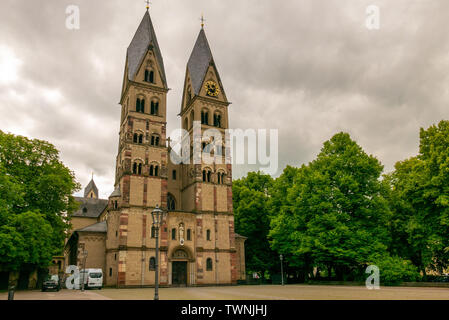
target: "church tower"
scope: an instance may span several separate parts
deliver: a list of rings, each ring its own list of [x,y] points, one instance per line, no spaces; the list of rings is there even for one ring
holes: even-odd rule
[[[118,154],[116,160],[115,185],[114,192],[110,195],[107,207],[98,219],[106,226],[104,270],[107,286],[128,287],[154,286],[155,280],[155,231],[152,225],[151,211],[158,205],[168,213],[160,229],[159,277],[161,286],[184,286],[233,284],[244,277],[244,237],[235,234],[232,204],[232,167],[225,151],[229,144],[224,133],[228,126],[228,102],[204,29],[201,29],[187,65],[180,116],[182,127],[191,134],[191,145],[195,144],[200,149],[213,148],[214,160],[208,164],[201,159],[195,163],[191,152],[191,162],[179,164],[171,162],[169,154],[172,150],[166,133],[167,95],[168,89],[163,60],[150,15],[147,10],[128,48],[126,59],[120,103],[121,107]],[[202,136],[212,129],[215,135],[193,141],[194,129]]]
[[[161,52],[150,16],[147,10],[127,50],[121,98],[121,115],[118,154],[116,160],[115,190],[110,198],[113,204],[108,216],[109,221],[108,244],[107,264],[112,265],[110,273],[118,275],[116,279],[118,286],[140,286],[149,283],[154,276],[154,272],[150,273],[148,267],[148,257],[151,253],[148,248],[155,248],[154,239],[149,239],[149,230],[151,230],[151,212],[157,204],[165,209],[167,198],[167,158],[166,135],[166,97],[168,90],[164,64]],[[164,234],[160,240],[164,241]]]

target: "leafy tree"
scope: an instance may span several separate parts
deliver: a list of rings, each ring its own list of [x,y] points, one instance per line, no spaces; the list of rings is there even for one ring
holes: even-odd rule
[[[393,221],[393,234],[397,234],[397,244],[393,247],[397,253],[410,259],[426,277],[426,269],[430,268],[441,272],[448,266],[449,256],[449,151],[449,121],[442,121],[436,126],[432,126],[426,130],[420,129],[420,150],[418,156],[396,164],[394,172],[388,176],[392,189],[391,206],[394,212]]]
[[[259,172],[256,173],[252,172],[245,178],[233,181],[233,200],[236,232],[249,238],[245,241],[246,267],[249,272],[259,272],[264,276],[266,272],[269,272],[276,268],[279,259],[275,253],[271,250],[267,237],[269,229],[269,212],[268,207],[269,191],[273,182],[272,178]]]
[[[298,171],[292,187],[287,190],[287,205],[281,208],[279,215],[273,217],[271,235],[273,247],[286,251],[308,267],[324,267],[330,275],[333,269],[340,280],[345,275],[362,273],[361,269],[369,262],[372,255],[386,252],[389,241],[387,223],[390,213],[384,195],[387,191],[379,179],[383,168],[378,159],[368,155],[345,133],[339,133],[326,142],[317,158],[308,165],[303,165]]]
[[[7,270],[16,270],[25,265],[32,265],[38,267],[47,265],[53,255],[62,253],[66,232],[70,225],[68,218],[77,206],[72,194],[79,189],[79,185],[75,180],[74,173],[67,168],[59,159],[59,153],[54,146],[47,142],[39,140],[31,140],[27,138],[4,133],[0,130],[0,264],[0,268]]]

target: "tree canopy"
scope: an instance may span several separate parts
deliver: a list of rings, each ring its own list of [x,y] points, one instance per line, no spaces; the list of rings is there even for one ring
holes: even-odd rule
[[[47,266],[53,255],[62,254],[66,232],[70,226],[67,216],[74,211],[78,206],[72,195],[75,191],[79,190],[79,184],[75,181],[74,173],[60,161],[58,150],[48,142],[0,132],[0,269],[9,270],[17,270],[26,265],[41,267]]]

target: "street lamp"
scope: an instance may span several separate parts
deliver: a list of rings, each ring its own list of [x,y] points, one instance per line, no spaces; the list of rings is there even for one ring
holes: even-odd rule
[[[155,209],[151,212],[152,217],[153,221],[153,225],[155,229],[156,248],[155,267],[155,291],[154,300],[159,300],[158,290],[159,288],[159,277],[158,273],[159,257],[159,229],[161,225],[165,215],[165,212],[159,208],[159,205],[156,205]]]
[[[282,286],[284,286],[284,282],[283,269],[283,256],[284,255],[280,254],[281,268],[281,280]]]
[[[84,292],[84,282],[85,276],[86,264],[86,260],[88,255],[88,251],[86,250],[84,250],[83,253],[84,258],[84,262],[83,265],[84,269],[81,270],[82,272],[82,276],[81,291]],[[83,271],[84,270],[84,273]]]

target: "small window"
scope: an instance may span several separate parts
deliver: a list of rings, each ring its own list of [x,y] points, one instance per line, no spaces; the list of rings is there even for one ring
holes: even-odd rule
[[[206,264],[206,270],[208,271],[212,271],[213,269],[213,262],[211,258],[208,258]]]
[[[117,254],[114,255],[114,260],[117,260]]]
[[[156,232],[154,225],[151,229],[151,238],[155,238],[155,233],[156,235],[155,231]]]
[[[109,276],[112,277],[112,268],[110,268],[109,271]]]
[[[188,229],[187,232],[187,240],[190,241],[191,241],[191,229]]]
[[[87,211],[87,208],[83,208],[83,213],[87,213],[88,209]]]
[[[154,171],[154,176],[158,177],[159,171],[159,166],[155,166]]]
[[[143,134],[139,135],[138,143],[141,144],[143,143],[143,135],[141,135]]]
[[[173,228],[172,231],[172,240],[176,240],[176,228]]]
[[[211,183],[209,182],[211,182],[211,173],[212,175],[211,171],[208,171],[207,174],[207,182]]]
[[[151,101],[151,115],[158,115],[159,113],[159,102],[155,101]]]
[[[135,161],[133,164],[133,174],[137,174],[137,164]]]
[[[137,143],[138,141],[138,135],[136,132],[133,137],[133,143]]]
[[[168,210],[172,211],[176,210],[176,203],[174,197],[170,194],[168,194],[167,199],[167,206]]]
[[[116,237],[118,237],[118,231],[116,231]]]
[[[155,271],[156,266],[156,262],[155,257],[151,257],[149,260],[149,271]]]
[[[203,182],[206,182],[206,177],[207,175],[206,170],[203,170],[202,175],[203,173]]]
[[[211,239],[211,231],[209,230],[207,230],[206,235],[207,240],[210,241]]]
[[[176,170],[173,170],[172,173],[172,179],[175,180],[177,179],[177,174]]]
[[[136,112],[144,113],[145,111],[145,100],[143,99],[138,98],[136,101]]]
[[[150,83],[154,83],[154,71],[150,71],[149,77],[149,81]]]
[[[149,170],[149,174],[150,176],[154,176],[154,167],[155,166],[151,165]]]

